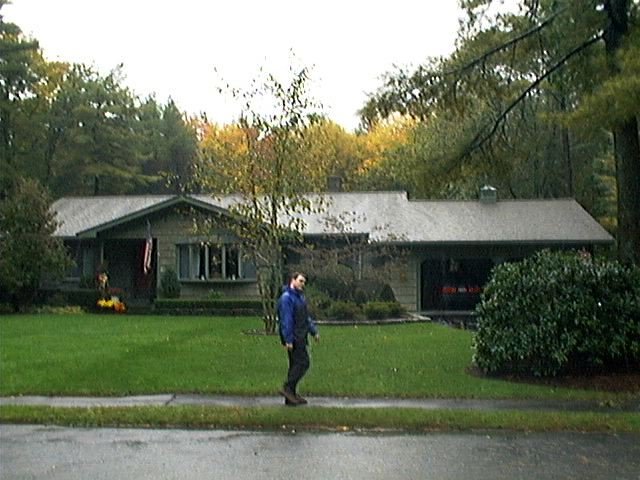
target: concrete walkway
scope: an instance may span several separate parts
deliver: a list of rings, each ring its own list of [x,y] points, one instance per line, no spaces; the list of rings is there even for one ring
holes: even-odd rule
[[[339,408],[417,408],[430,410],[445,409],[476,410],[488,411],[513,410],[561,411],[624,412],[640,413],[640,398],[635,398],[627,403],[610,405],[591,401],[516,400],[441,399],[358,398],[336,397],[308,397],[309,406]],[[148,406],[181,406],[188,405],[234,407],[265,407],[282,406],[284,399],[279,396],[259,396],[255,397],[241,396],[186,394],[169,394],[117,397],[64,397],[30,396],[0,397],[0,405],[18,405],[64,407],[125,407]]]

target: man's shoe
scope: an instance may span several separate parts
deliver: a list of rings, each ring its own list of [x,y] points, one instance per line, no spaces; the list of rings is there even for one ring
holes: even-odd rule
[[[300,403],[297,397],[289,388],[285,387],[284,387],[278,391],[289,403],[287,404],[296,405],[300,404]]]
[[[308,404],[308,400],[301,396],[296,394],[296,398],[299,404]]]

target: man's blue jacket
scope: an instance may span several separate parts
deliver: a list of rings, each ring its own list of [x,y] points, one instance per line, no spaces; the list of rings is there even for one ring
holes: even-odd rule
[[[288,343],[293,344],[294,342],[307,341],[307,337],[310,332],[314,337],[318,332],[317,326],[309,315],[307,303],[303,293],[296,289],[288,286],[284,288],[277,307],[279,323],[279,332],[281,341],[283,345]]]

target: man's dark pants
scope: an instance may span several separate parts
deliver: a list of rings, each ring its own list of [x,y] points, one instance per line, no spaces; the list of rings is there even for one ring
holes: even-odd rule
[[[293,345],[293,349],[288,351],[289,363],[289,368],[285,385],[285,387],[295,394],[296,392],[297,385],[308,369],[310,365],[310,361],[307,349],[306,341],[294,341]]]

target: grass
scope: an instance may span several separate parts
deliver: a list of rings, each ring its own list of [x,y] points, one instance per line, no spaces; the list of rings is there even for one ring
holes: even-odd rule
[[[230,318],[110,315],[41,315],[8,316],[0,319],[0,395],[80,395],[113,396],[167,393],[188,393],[273,395],[283,380],[287,362],[277,337],[245,334],[261,325],[257,318]],[[468,373],[472,355],[472,333],[429,323],[380,326],[321,326],[322,343],[312,345],[312,368],[300,387],[304,394],[319,395],[382,397],[584,400],[614,403],[630,400],[630,394],[526,384],[474,376]],[[206,428],[325,428],[340,430],[381,428],[419,431],[434,430],[502,429],[535,431],[562,430],[640,432],[640,415],[632,413],[485,411],[399,409],[299,408],[239,408],[182,406],[107,408],[55,408],[39,406],[0,406],[0,422],[56,424],[78,426],[146,426]]]
[[[563,431],[640,433],[640,415],[629,413],[559,412],[486,411],[426,410],[404,408],[388,409],[340,409],[305,407],[292,409],[280,407],[246,408],[213,407],[207,406],[143,407],[63,408],[20,406],[1,406],[0,411],[0,421],[11,423],[51,424],[78,427],[118,427],[205,428],[287,430],[297,429],[346,431],[355,430],[405,430],[418,432],[444,430],[501,430],[534,432]]]
[[[91,315],[20,315],[0,318],[0,395],[126,395],[182,392],[253,395],[274,394],[285,376],[286,358],[276,336],[246,335],[247,330],[261,326],[257,318],[233,318]],[[466,370],[471,364],[472,333],[435,324],[423,323],[381,326],[326,326],[321,329],[322,342],[312,345],[312,368],[301,384],[301,390],[310,395],[365,396],[376,397],[491,398],[621,401],[629,395],[512,382],[470,375]]]

